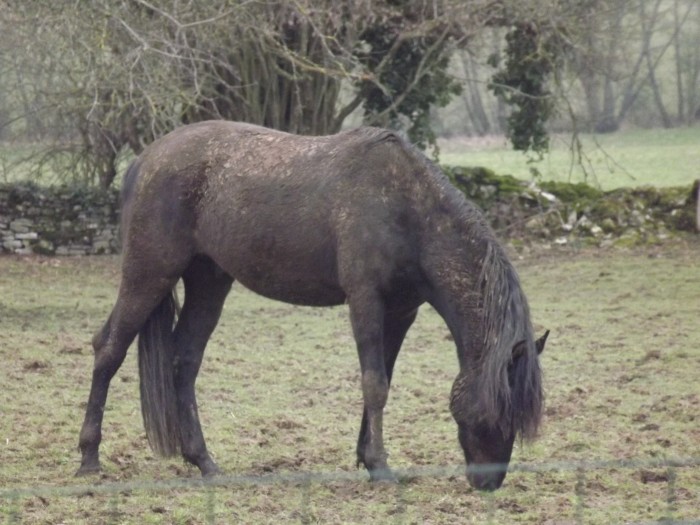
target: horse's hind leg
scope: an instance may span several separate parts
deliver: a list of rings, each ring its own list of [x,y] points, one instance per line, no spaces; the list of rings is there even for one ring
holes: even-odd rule
[[[100,471],[99,449],[102,422],[110,381],[123,362],[129,346],[153,310],[170,291],[177,279],[139,279],[135,281],[125,276],[122,280],[117,301],[106,323],[93,339],[93,345],[95,353],[91,387],[79,442],[82,455],[81,465],[77,473],[79,475]]]
[[[181,436],[181,450],[185,459],[198,467],[204,477],[218,473],[218,468],[207,451],[198,415],[194,386],[207,342],[219,319],[225,299],[231,287],[233,279],[208,258],[201,257],[194,260],[183,275],[185,290],[185,299],[182,311],[175,329],[176,352],[175,363],[175,385]]]

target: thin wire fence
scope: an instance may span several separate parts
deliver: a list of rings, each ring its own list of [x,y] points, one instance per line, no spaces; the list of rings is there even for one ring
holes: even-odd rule
[[[18,503],[27,498],[64,498],[100,495],[110,497],[110,514],[116,517],[113,523],[118,523],[119,507],[117,495],[137,492],[154,494],[183,489],[204,491],[207,499],[204,524],[215,524],[216,492],[212,488],[249,488],[274,485],[294,487],[300,491],[298,522],[305,524],[314,522],[310,512],[313,485],[323,485],[341,482],[366,482],[368,477],[365,472],[338,471],[331,473],[287,473],[255,475],[225,475],[203,479],[182,478],[178,479],[120,482],[108,482],[97,484],[80,484],[65,486],[41,486],[0,490],[0,504],[5,504],[6,511],[5,524],[23,523]],[[698,497],[698,505],[694,516],[675,517],[678,491],[677,476],[680,469],[700,468],[700,457],[679,459],[621,460],[574,462],[556,462],[532,464],[512,464],[507,467],[507,472],[542,473],[573,473],[576,478],[574,489],[575,502],[574,521],[575,525],[582,525],[586,522],[585,509],[587,497],[586,492],[586,478],[591,472],[618,469],[665,469],[661,479],[666,482],[666,515],[658,521],[635,522],[635,525],[700,525],[700,487],[686,487]],[[465,468],[463,464],[458,466],[442,466],[412,467],[393,471],[398,479],[396,487],[395,523],[404,523],[402,517],[407,504],[404,497],[406,483],[426,478],[436,479],[464,476]],[[487,505],[488,524],[495,523],[496,499],[487,493],[482,493]],[[490,473],[503,471],[504,465],[484,465],[472,468],[476,472]]]

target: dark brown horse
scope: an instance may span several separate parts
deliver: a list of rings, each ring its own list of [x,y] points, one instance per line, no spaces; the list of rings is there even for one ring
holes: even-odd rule
[[[457,424],[472,486],[493,490],[501,485],[516,436],[534,437],[543,411],[539,355],[545,341],[534,341],[527,303],[514,269],[479,212],[451,185],[437,167],[390,130],[364,128],[325,137],[296,136],[247,124],[213,121],[183,127],[152,143],[129,168],[124,180],[122,228],[123,244],[122,278],[117,301],[103,329],[94,337],[95,360],[90,394],[79,443],[83,455],[79,474],[100,470],[98,449],[108,386],[138,333],[142,409],[149,442],[156,452],[169,456],[179,451],[206,476],[219,472],[206,447],[198,416],[194,385],[206,344],[217,323],[225,299],[234,280],[267,297],[301,305],[328,306],[347,302],[360,362],[364,406],[356,457],[368,470],[372,479],[391,479],[382,434],[383,413],[396,356],[420,305],[427,302],[443,317],[456,342],[460,370],[452,390],[451,409]],[[184,281],[185,301],[178,315],[172,290],[180,278]],[[480,470],[480,464],[501,464],[496,470]]]

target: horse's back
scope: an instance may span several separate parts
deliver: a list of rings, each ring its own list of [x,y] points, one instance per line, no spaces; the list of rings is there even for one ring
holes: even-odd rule
[[[343,243],[347,251],[369,252],[368,244],[378,244],[376,239],[359,239],[385,227],[386,215],[381,209],[381,189],[371,187],[376,183],[370,171],[379,167],[370,165],[365,157],[374,140],[381,140],[385,130],[363,129],[334,136],[308,137],[293,135],[248,124],[212,121],[182,127],[153,143],[137,161],[140,173],[131,208],[131,244],[144,245],[144,241],[157,240],[158,248],[176,257],[186,254],[208,256],[232,276],[259,293],[289,302],[324,305],[341,303],[346,297],[340,283],[338,261],[339,244]],[[365,233],[357,231],[360,219]]]

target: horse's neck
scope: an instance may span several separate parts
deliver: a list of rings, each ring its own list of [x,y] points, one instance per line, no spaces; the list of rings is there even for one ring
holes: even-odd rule
[[[477,338],[482,336],[480,328],[482,313],[481,281],[484,258],[482,243],[450,232],[443,231],[441,235],[434,237],[430,247],[424,272],[428,276],[431,293],[430,303],[445,321],[457,345],[460,364],[478,351]]]

